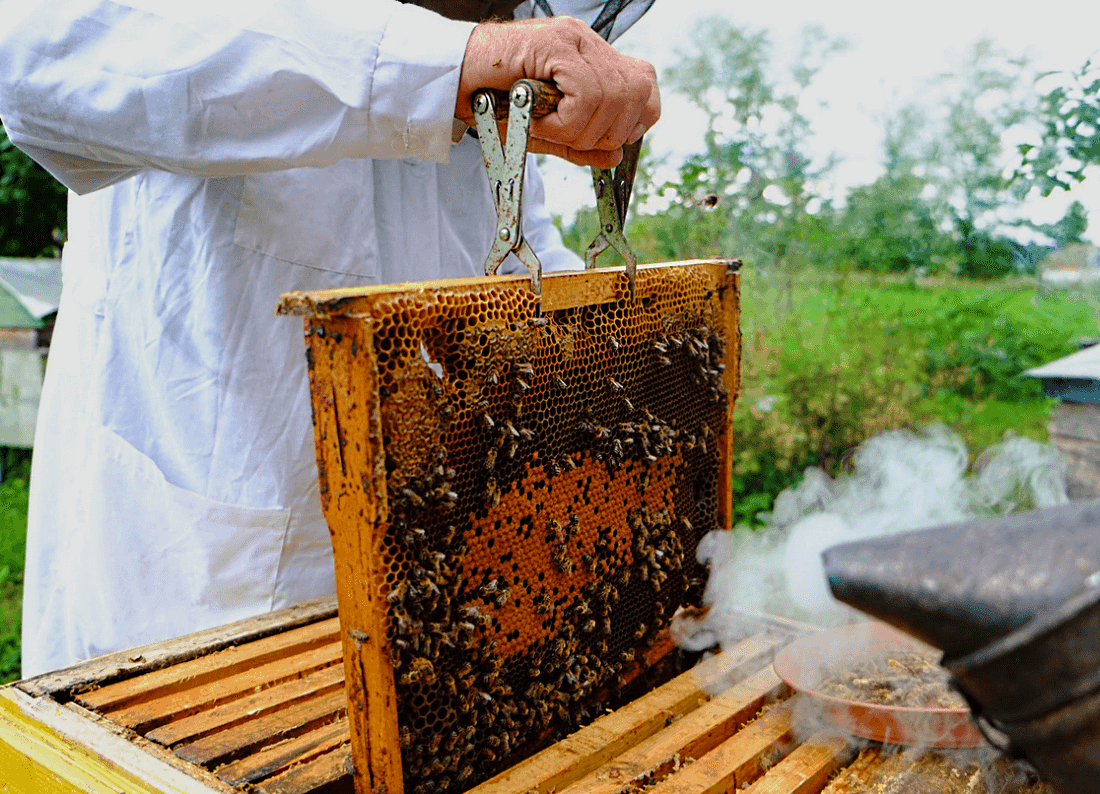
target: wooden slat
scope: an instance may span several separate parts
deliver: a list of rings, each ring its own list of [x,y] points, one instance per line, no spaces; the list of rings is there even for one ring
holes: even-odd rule
[[[822,794],[849,794],[854,791],[868,791],[869,784],[884,760],[883,755],[879,746],[872,746],[863,750],[852,764],[846,768],[824,788]]]
[[[847,740],[833,732],[824,732],[815,735],[796,748],[778,764],[745,790],[745,794],[819,794],[833,773],[854,756],[855,750]]]
[[[682,767],[654,788],[651,794],[719,794],[739,788],[756,779],[794,744],[791,727],[791,709],[787,703],[775,707],[702,756],[690,752],[686,756],[696,758],[695,762]]]
[[[32,698],[14,686],[0,688],[0,790],[8,794],[184,794],[233,794],[233,790],[210,775],[191,775],[143,751],[125,738],[48,698]]]
[[[216,770],[217,777],[235,786],[256,782],[280,773],[291,766],[307,762],[341,747],[348,747],[350,739],[348,722],[345,718],[298,737],[264,749]]]
[[[744,640],[729,650],[706,659],[688,671],[615,711],[600,718],[561,741],[476,787],[469,794],[508,794],[559,791],[634,746],[654,735],[668,723],[696,708],[711,697],[710,693],[723,691],[771,661],[779,641],[774,637],[759,635]]]
[[[194,714],[207,711],[249,695],[261,688],[268,688],[309,675],[321,669],[335,666],[342,678],[342,646],[337,640],[292,656],[244,670],[240,672],[185,691],[138,702],[120,710],[106,712],[112,720],[143,734],[166,723],[169,729]],[[170,744],[184,737],[163,739],[150,735],[155,740]]]
[[[297,736],[335,720],[347,713],[347,703],[343,690],[324,695],[296,704],[264,717],[220,731],[175,749],[176,754],[187,761],[201,765],[227,761],[281,740]]]
[[[242,645],[232,647],[166,668],[112,684],[82,694],[75,698],[82,706],[99,711],[119,709],[143,699],[159,698],[215,681],[257,665],[283,658],[332,641],[339,631],[338,618],[325,620]]]
[[[351,774],[351,754],[349,749],[345,747],[323,755],[312,761],[293,767],[286,772],[254,786],[251,791],[257,794],[307,794]],[[381,794],[385,792],[384,787],[373,790]]]
[[[522,275],[487,276],[322,290],[303,293],[295,292],[284,294],[276,310],[276,314],[319,318],[352,317],[370,312],[377,297],[389,298],[398,294],[428,292],[443,288],[452,293],[464,291],[480,292],[487,286],[528,290],[531,280],[526,273]],[[549,311],[616,300],[620,291],[615,287],[623,282],[624,267],[608,267],[582,271],[571,271],[548,274],[543,278],[542,311]],[[728,272],[737,272],[743,264],[739,260],[714,258],[690,260],[637,266],[638,274],[650,269],[678,266],[714,266],[712,278],[716,288],[726,277]]]
[[[796,748],[777,765],[746,789],[746,794],[819,794],[833,773],[854,756],[855,751],[848,741],[834,733],[828,732],[815,735]]]
[[[344,684],[343,667],[340,663],[303,676],[299,679],[272,686],[257,693],[164,725],[148,733],[147,737],[162,744],[171,745],[200,738],[217,730],[222,730],[260,717],[317,696],[343,690]]]
[[[702,757],[732,734],[764,705],[785,691],[785,687],[771,668],[766,668],[682,717],[659,732],[565,789],[560,794],[616,794],[630,790],[639,781],[651,778],[659,779],[685,759]]]
[[[179,663],[235,645],[246,643],[332,617],[337,613],[336,596],[323,598],[176,639],[168,640],[104,656],[20,682],[16,686],[31,696],[51,695],[63,698],[92,686],[100,686],[124,678],[128,678]]]

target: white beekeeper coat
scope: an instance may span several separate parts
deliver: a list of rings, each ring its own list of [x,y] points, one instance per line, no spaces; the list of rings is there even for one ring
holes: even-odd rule
[[[331,546],[319,506],[301,323],[272,315],[284,292],[479,274],[496,219],[478,146],[469,136],[452,146],[452,117],[463,52],[472,26],[389,0],[175,1],[56,0],[11,5],[0,33],[0,112],[11,139],[71,188],[63,292],[46,375],[34,456],[24,598],[23,673],[28,676],[101,654],[206,628],[334,592]],[[537,170],[529,168],[525,233],[548,270],[579,265],[548,220]]]

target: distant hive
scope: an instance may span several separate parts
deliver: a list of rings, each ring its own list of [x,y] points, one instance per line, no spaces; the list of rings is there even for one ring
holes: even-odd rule
[[[613,691],[682,604],[698,602],[704,579],[694,555],[701,534],[728,525],[728,507],[722,500],[737,363],[736,276],[715,263],[639,269],[637,302],[625,296],[625,279],[609,301],[547,310],[540,316],[537,295],[489,280],[454,290],[377,292],[355,312],[371,327],[372,350],[351,351],[377,369],[386,505],[372,531],[381,541],[381,564],[373,586],[386,611],[386,653],[393,668],[405,789],[414,794],[467,788],[506,767],[516,752],[595,717],[602,694]],[[337,343],[325,318],[307,320],[311,356],[323,356]]]

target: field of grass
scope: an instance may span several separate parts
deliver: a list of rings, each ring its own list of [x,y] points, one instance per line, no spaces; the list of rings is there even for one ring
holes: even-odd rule
[[[946,279],[925,282],[850,274],[755,272],[747,269],[742,280],[742,391],[735,413],[738,465],[733,488],[742,506],[738,518],[750,521],[809,465],[822,465],[833,474],[842,469],[851,449],[879,431],[939,422],[963,436],[973,456],[1004,438],[1007,432],[1044,441],[1051,402],[1042,398],[1040,382],[1019,376],[1022,371],[1074,351],[1072,339],[1098,335],[1096,303],[1077,293],[1040,290],[1033,281],[972,282]]]
[[[1032,282],[895,281],[848,275],[762,273],[749,270],[743,274],[742,309],[743,350],[742,389],[736,412],[738,468],[733,486],[741,504],[739,518],[751,521],[757,512],[769,509],[776,493],[796,481],[806,465],[822,465],[833,471],[843,467],[846,453],[865,439],[883,430],[941,421],[965,438],[974,456],[1009,433],[1045,440],[1050,401],[1042,399],[1038,383],[1017,376],[1025,369],[1072,352],[1071,339],[1098,335],[1096,312],[1088,301],[1070,292],[1042,292]],[[0,682],[19,678],[19,629],[26,522],[28,460],[6,466],[0,490]]]

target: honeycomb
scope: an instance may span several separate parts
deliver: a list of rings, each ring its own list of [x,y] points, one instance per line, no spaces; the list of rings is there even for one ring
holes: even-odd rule
[[[689,265],[639,269],[636,302],[626,297],[624,283],[611,301],[540,313],[539,297],[524,290],[493,286],[491,278],[475,289],[398,290],[371,301],[373,356],[379,374],[387,507],[381,514],[385,576],[373,583],[388,612],[387,650],[396,682],[405,790],[414,794],[464,790],[497,773],[549,736],[560,735],[594,718],[681,605],[698,603],[706,576],[694,557],[700,536],[726,523],[719,505],[720,471],[731,400],[725,368],[736,367],[737,328],[729,326],[731,289]],[[323,335],[322,320],[306,326]]]

